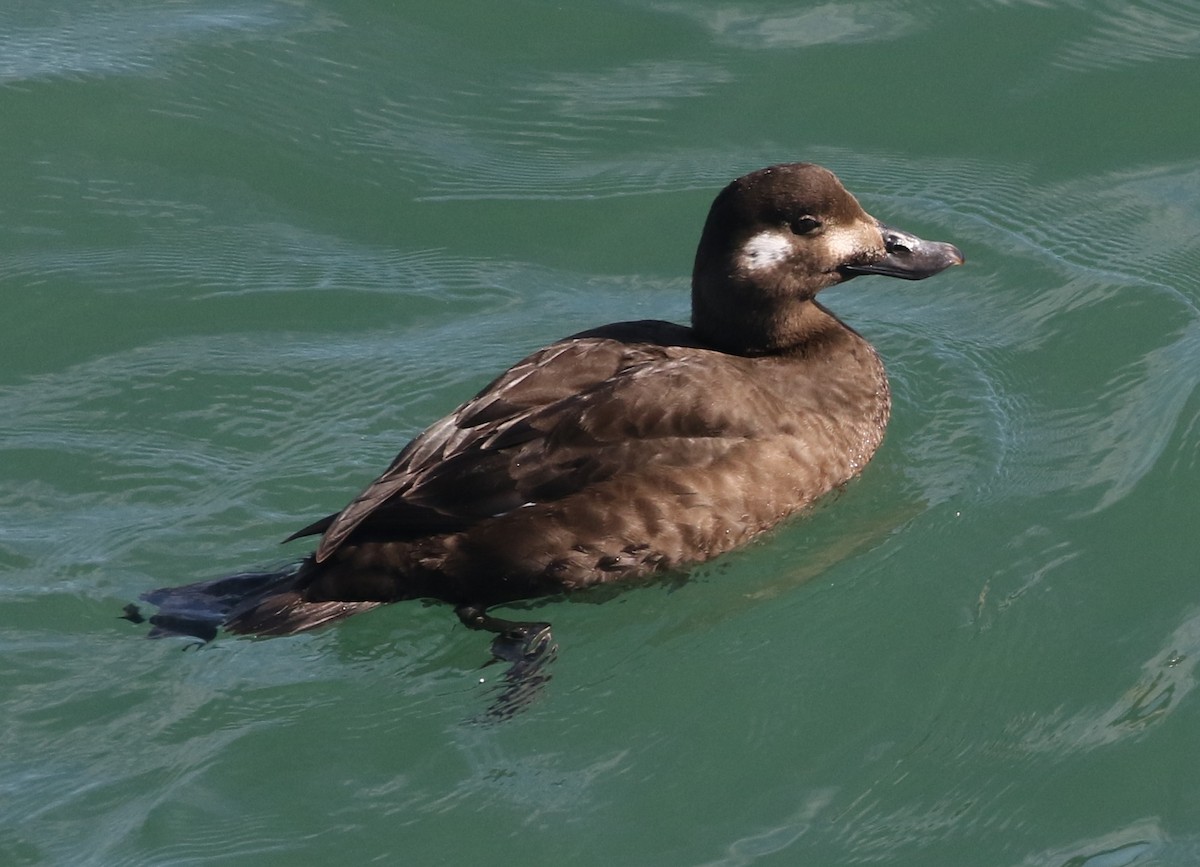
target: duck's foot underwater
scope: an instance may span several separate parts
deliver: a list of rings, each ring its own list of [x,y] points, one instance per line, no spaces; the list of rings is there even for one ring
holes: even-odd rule
[[[489,615],[484,607],[473,605],[460,605],[454,610],[462,623],[471,629],[497,633],[490,648],[494,658],[484,666],[506,661],[510,665],[503,675],[505,685],[479,721],[492,722],[507,719],[527,708],[539,695],[552,675],[548,667],[556,659],[558,647],[553,640],[550,623],[506,620]]]

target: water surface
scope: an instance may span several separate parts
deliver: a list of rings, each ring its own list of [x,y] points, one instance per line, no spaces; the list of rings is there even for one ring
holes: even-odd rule
[[[0,11],[0,567],[0,707],[0,862],[16,864],[574,863],[587,864],[1192,865],[1200,856],[1196,662],[1200,655],[1200,521],[1200,178],[1194,81],[1200,69],[1200,5],[1193,2],[693,2],[429,4],[119,0]],[[674,585],[644,587],[603,602],[543,606],[561,646],[551,684],[528,712],[498,727],[473,724],[494,693],[484,637],[463,630],[444,606],[396,605],[314,634],[269,641],[222,639],[197,651],[146,640],[116,613],[145,590],[299,556],[276,541],[346,501],[413,435],[533,347],[617,318],[686,319],[690,261],[710,198],[731,177],[772,162],[799,158],[829,165],[877,216],[964,248],[969,265],[920,284],[860,280],[822,296],[885,355],[896,401],[887,441],[863,477],[802,520]]]

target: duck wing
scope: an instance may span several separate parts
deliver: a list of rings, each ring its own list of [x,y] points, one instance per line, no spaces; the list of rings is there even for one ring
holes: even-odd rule
[[[470,400],[415,438],[380,476],[340,512],[303,529],[296,536],[324,532],[315,559],[323,561],[352,536],[396,539],[464,529],[479,521],[532,504],[556,501],[598,482],[648,464],[704,465],[756,433],[754,420],[764,408],[752,400],[720,402],[716,395],[755,391],[739,363],[713,364],[712,354],[731,362],[735,358],[700,347],[688,329],[665,322],[623,323],[581,334],[540,350],[512,367]],[[666,440],[687,441],[686,447],[666,447]]]

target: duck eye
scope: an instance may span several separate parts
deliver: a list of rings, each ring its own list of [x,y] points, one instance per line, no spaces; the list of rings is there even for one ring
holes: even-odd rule
[[[807,215],[794,219],[790,223],[790,227],[793,233],[797,235],[801,235],[808,234],[821,227],[821,222],[817,219],[811,216]]]

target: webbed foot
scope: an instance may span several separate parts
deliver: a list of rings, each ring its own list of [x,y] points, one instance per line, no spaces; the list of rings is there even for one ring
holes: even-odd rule
[[[467,628],[497,633],[491,644],[492,658],[484,666],[500,661],[511,664],[502,676],[506,684],[483,716],[483,720],[491,722],[507,719],[526,708],[535,700],[552,676],[547,667],[556,657],[557,653],[549,623],[512,621],[491,617],[482,606],[462,605],[456,608],[456,614]]]

